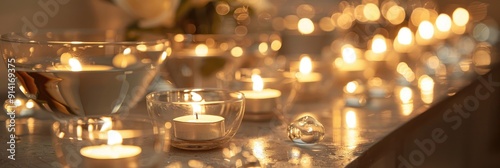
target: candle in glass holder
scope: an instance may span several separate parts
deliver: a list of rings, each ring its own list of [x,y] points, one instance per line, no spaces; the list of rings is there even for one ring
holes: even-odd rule
[[[185,140],[198,141],[210,140],[219,138],[224,136],[225,130],[224,118],[220,116],[203,114],[204,110],[204,106],[193,102],[192,106],[193,110],[193,115],[189,115],[178,117],[173,119],[173,126],[174,136],[179,139]]]
[[[138,161],[137,163],[138,156],[142,151],[141,147],[130,145],[122,145],[122,137],[120,133],[111,129],[107,134],[107,145],[103,145],[89,146],[81,148],[80,152],[84,159],[84,163],[85,167],[100,167],[119,168],[134,167],[138,167]]]
[[[253,85],[252,90],[244,90],[240,91],[244,94],[246,100],[245,113],[245,119],[252,120],[264,120],[272,118],[274,110],[278,107],[280,99],[281,93],[279,90],[273,89],[264,89],[264,83],[260,75],[255,75],[255,73],[252,77]]]
[[[54,71],[75,71],[73,72],[82,71],[104,71],[113,69],[113,67],[104,65],[82,65],[78,59],[73,57],[68,59],[67,63],[64,63],[60,65],[56,65],[52,67],[47,67],[47,70]]]
[[[355,107],[360,107],[366,105],[366,98],[364,94],[365,89],[364,88],[359,82],[355,81],[350,81],[352,82],[348,82],[347,84],[344,88],[344,98],[346,106]]]

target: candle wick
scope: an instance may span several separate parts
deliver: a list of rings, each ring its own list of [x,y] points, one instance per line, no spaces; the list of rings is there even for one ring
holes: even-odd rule
[[[196,118],[198,121],[198,113],[195,113]]]

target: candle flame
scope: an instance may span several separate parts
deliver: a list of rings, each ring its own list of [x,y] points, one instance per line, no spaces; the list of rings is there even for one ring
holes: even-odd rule
[[[407,104],[405,103],[410,103],[413,97],[413,92],[411,88],[407,87],[403,87],[400,91],[399,95],[400,97],[401,102]]]
[[[126,55],[131,53],[131,49],[130,48],[126,48],[125,50],[124,48],[123,54],[125,54]]]
[[[432,78],[427,75],[424,75],[419,78],[419,80],[418,85],[421,90],[421,92],[423,92],[428,93],[433,92],[434,86],[434,82]]]
[[[452,21],[449,15],[445,14],[440,14],[436,19],[435,23],[436,25],[437,30],[441,31],[442,32],[447,32],[451,30],[452,25]]]
[[[427,40],[431,39],[434,35],[434,27],[432,23],[428,21],[422,21],[419,26],[418,31],[419,36],[426,40]]]
[[[27,109],[28,108],[31,109],[31,108],[35,107],[33,106],[35,105],[33,100],[31,99],[27,101],[25,105]]]
[[[79,60],[75,58],[70,58],[68,61],[69,65],[71,69],[71,71],[81,71],[82,69],[82,68],[81,64]]]
[[[206,56],[208,53],[208,46],[204,44],[200,44],[196,46],[195,51],[196,55],[201,56]]]
[[[469,13],[466,9],[462,8],[458,8],[453,12],[452,16],[453,18],[453,22],[458,26],[465,26],[468,22],[470,17]]]
[[[383,53],[387,51],[387,45],[386,40],[383,35],[378,34],[376,35],[375,35],[373,39],[371,48],[374,53],[379,53],[377,54]]]
[[[252,78],[253,86],[253,90],[256,91],[262,91],[264,87],[264,86],[263,80],[260,75],[253,74],[251,77]]]
[[[111,130],[107,132],[108,137],[107,144],[110,145],[118,145],[122,144],[123,139],[122,138],[121,134],[119,132],[112,130]]]
[[[355,51],[353,46],[351,45],[346,45],[342,47],[342,55],[344,62],[345,62],[349,64],[351,64],[355,62],[357,58],[356,51]]]
[[[312,72],[312,61],[310,57],[309,56],[305,56],[301,58],[299,65],[299,72],[303,74],[308,74]]]
[[[357,89],[357,88],[359,85],[359,83],[355,81],[351,81],[350,83],[349,81],[345,87],[345,90],[349,93],[354,93]]]
[[[411,30],[407,27],[404,27],[400,29],[397,36],[397,41],[401,44],[406,45],[410,45],[412,43],[413,39],[413,34]]]
[[[298,25],[298,31],[303,34],[311,34],[314,30],[315,29],[314,24],[309,18],[303,18],[299,20]]]

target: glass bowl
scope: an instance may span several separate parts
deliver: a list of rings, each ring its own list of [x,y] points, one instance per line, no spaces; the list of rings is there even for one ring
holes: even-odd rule
[[[153,167],[158,166],[164,152],[168,152],[169,142],[169,135],[165,133],[165,127],[156,127],[154,123],[146,116],[128,116],[127,118],[110,115],[111,116],[77,118],[56,121],[52,126],[53,136],[53,144],[58,160],[62,167]]]
[[[9,62],[11,67],[15,67],[16,82],[19,88],[28,98],[33,100],[44,110],[52,113],[58,118],[95,116],[126,112],[140,100],[146,92],[148,85],[156,75],[159,66],[166,58],[169,53],[170,42],[164,38],[151,36],[143,41],[126,41],[126,33],[116,31],[76,30],[44,31],[40,30],[36,32],[16,33],[9,33],[0,36],[0,51],[5,62]]]
[[[148,111],[150,115],[158,125],[165,125],[165,127],[172,127],[170,132],[172,138],[171,145],[180,149],[195,150],[206,150],[216,148],[228,142],[235,134],[239,128],[244,114],[245,100],[243,93],[217,89],[186,89],[184,90],[174,90],[155,92],[150,93],[146,97]]]

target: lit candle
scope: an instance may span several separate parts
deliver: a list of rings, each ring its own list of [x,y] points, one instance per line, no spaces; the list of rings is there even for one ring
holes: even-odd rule
[[[140,147],[131,145],[122,145],[122,138],[121,134],[113,130],[107,131],[107,145],[89,146],[81,148],[80,152],[83,157],[84,155],[84,163],[85,167],[108,167],[112,168],[133,167],[138,167],[137,157],[142,151]]]
[[[359,82],[355,81],[350,81],[352,82],[348,82],[346,86],[344,88],[344,94],[345,102],[346,106],[357,107],[364,106],[366,103],[366,98],[364,94],[364,88]]]
[[[339,71],[361,71],[365,70],[367,65],[366,61],[358,59],[357,52],[355,48],[351,45],[344,45],[342,48],[342,58],[338,58],[335,60],[335,64]]]
[[[394,42],[393,46],[395,51],[402,53],[407,53],[410,51],[413,46],[414,42],[414,36],[412,31],[407,27],[402,27],[399,31]]]
[[[174,136],[179,139],[185,140],[198,141],[211,140],[223,137],[225,133],[225,129],[224,118],[220,116],[203,114],[204,110],[204,106],[199,104],[201,102],[193,102],[191,105],[193,109],[193,115],[189,115],[178,117],[173,119],[173,126]]]
[[[434,40],[433,39],[435,33],[434,32],[434,25],[429,21],[426,20],[422,21],[418,27],[416,40],[417,44],[422,45],[427,45],[431,44]]]
[[[281,95],[281,91],[274,89],[264,89],[264,83],[260,75],[253,74],[252,77],[253,85],[252,90],[244,90],[240,91],[244,94],[246,101],[245,115],[244,118],[248,120],[266,120],[272,118],[274,109],[278,107],[279,103],[279,99]]]
[[[104,71],[108,70],[113,69],[113,67],[104,65],[82,65],[78,59],[73,57],[68,59],[67,63],[62,62],[62,64],[53,66],[54,67],[47,67],[47,70],[54,71],[76,71],[74,72],[81,71]]]
[[[389,96],[389,91],[387,82],[384,82],[381,78],[375,77],[368,81],[369,93],[370,97],[377,98],[384,98]]]
[[[365,55],[366,55],[366,59],[370,61],[381,61],[385,60],[385,54],[387,50],[388,47],[387,44],[385,37],[382,35],[378,34],[374,36],[372,41],[371,44],[371,50],[368,50]]]
[[[312,66],[312,61],[310,57],[309,56],[305,56],[301,58],[299,65],[299,71],[296,75],[298,82],[304,83],[313,82],[317,82],[322,80],[322,75],[319,73],[312,72],[313,67]]]
[[[118,54],[115,56],[114,56],[112,61],[113,65],[114,66],[120,68],[126,68],[137,63],[137,58],[133,55],[131,54],[131,50],[130,48],[126,48],[123,52],[123,53]]]
[[[299,72],[295,73],[295,76],[298,82],[296,88],[296,95],[295,100],[299,102],[304,102],[317,100],[325,95],[325,90],[329,89],[325,87],[329,81],[323,81],[323,77],[321,73],[313,72],[313,67],[314,65],[311,59],[308,55],[302,55],[299,63],[291,66],[295,69],[298,65]]]

